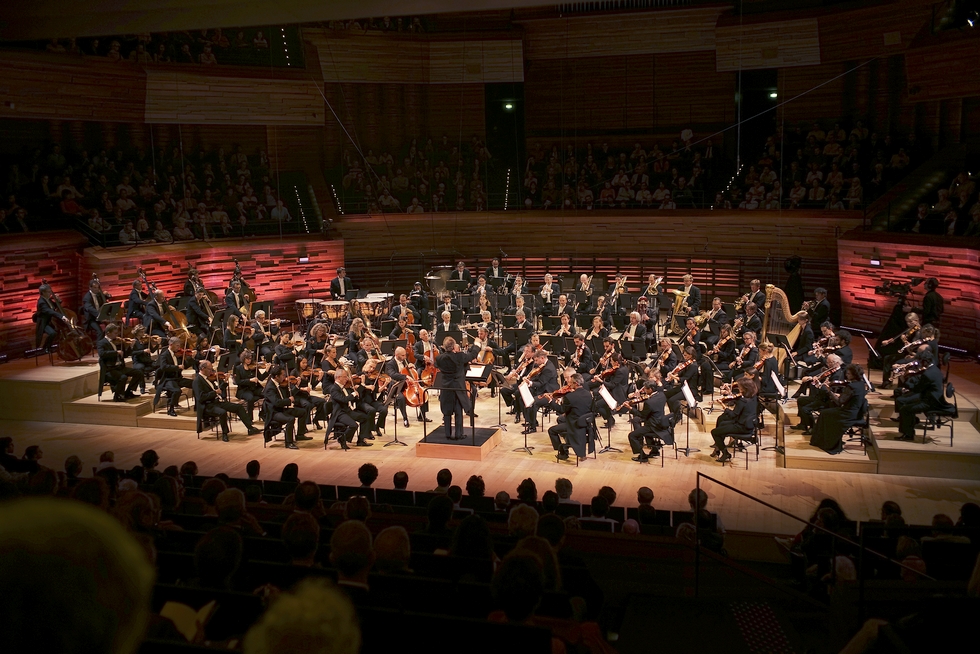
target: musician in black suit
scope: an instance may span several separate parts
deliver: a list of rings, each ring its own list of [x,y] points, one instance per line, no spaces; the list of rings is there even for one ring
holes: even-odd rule
[[[901,434],[899,440],[913,441],[915,434],[915,422],[917,414],[929,410],[944,408],[949,403],[945,400],[943,374],[936,365],[931,351],[926,349],[916,353],[915,359],[920,362],[921,371],[909,378],[905,384],[905,390],[896,396],[895,407],[899,414],[899,430]]]
[[[389,318],[396,321],[402,317],[407,318],[410,314],[413,319],[413,323],[417,325],[421,324],[420,318],[420,314],[416,309],[409,301],[409,296],[402,293],[399,297],[399,303],[393,306]]]
[[[581,374],[574,373],[566,377],[566,384],[573,389],[563,397],[557,409],[559,416],[555,424],[548,429],[548,435],[554,448],[558,453],[557,460],[567,460],[569,456],[569,447],[574,451],[580,462],[585,460],[587,453],[594,450],[594,443],[589,439],[586,426],[580,423],[583,416],[592,413],[592,394],[583,386],[584,380]]]
[[[230,292],[225,297],[226,310],[226,315],[236,315],[245,317],[247,320],[248,316],[245,314],[247,301],[242,292],[241,281],[234,280],[231,284]]]
[[[708,329],[707,333],[703,334],[702,340],[710,349],[719,341],[721,327],[729,323],[730,318],[727,314],[722,305],[722,301],[720,297],[716,297],[712,299],[712,307],[708,312],[708,319],[706,325]]]
[[[654,367],[660,372],[662,378],[666,377],[668,373],[674,369],[678,363],[677,358],[673,351],[673,343],[667,338],[661,338],[658,342],[658,349],[655,355]]]
[[[590,385],[596,388],[594,395],[596,409],[596,413],[605,419],[605,427],[615,426],[615,419],[609,406],[598,392],[600,386],[605,387],[618,405],[626,401],[629,381],[629,370],[622,355],[618,353],[613,353],[610,359],[612,368],[608,367],[604,371],[611,374],[603,378],[601,374],[594,377]]]
[[[759,335],[762,331],[762,320],[757,305],[753,302],[748,302],[745,307],[745,315],[742,321],[741,326],[736,335],[740,335],[746,332],[753,332]]]
[[[739,351],[735,358],[728,366],[724,367],[719,363],[719,367],[723,372],[723,380],[727,383],[739,378],[743,374],[745,370],[752,368],[758,360],[759,354],[756,342],[756,333],[751,331],[747,331],[743,333],[743,347]]]
[[[182,388],[192,388],[192,381],[183,377],[182,371],[193,366],[193,359],[188,356],[178,356],[177,352],[181,349],[182,340],[178,337],[171,337],[168,344],[168,348],[162,351],[158,356],[155,384],[157,389],[153,404],[154,409],[159,395],[165,391],[168,395],[168,404],[167,415],[177,417],[176,408],[180,400]]]
[[[393,386],[398,383],[403,382],[411,375],[410,371],[411,365],[407,360],[407,351],[402,347],[397,347],[394,352],[394,356],[385,363],[383,372],[389,376],[392,380],[391,385]],[[410,426],[407,414],[407,404],[404,392],[400,392],[395,399],[395,410],[400,411],[403,419],[403,423],[406,428]],[[427,409],[427,404],[423,403],[420,407],[423,418]],[[412,377],[417,380],[417,375]]]
[[[260,371],[253,362],[253,355],[251,350],[244,350],[241,355],[240,361],[233,369],[233,375],[236,385],[236,398],[246,402],[247,415],[252,416],[255,404],[263,397],[263,388],[262,383],[268,378],[270,370]]]
[[[501,267],[499,258],[494,257],[491,262],[490,266],[487,267],[484,273],[485,276],[488,280],[496,278],[506,278],[506,271]]]
[[[683,284],[677,289],[688,294],[681,306],[685,305],[690,309],[689,314],[696,315],[700,312],[701,298],[701,292],[699,288],[693,284],[693,276],[689,274],[683,275]]]
[[[850,347],[850,343],[852,339],[850,332],[846,330],[841,329],[836,332],[839,347],[836,352],[845,366],[851,364],[853,359],[853,353]]]
[[[89,282],[89,289],[83,297],[82,310],[79,317],[82,324],[80,325],[83,329],[93,331],[101,338],[103,331],[97,320],[99,314],[102,306],[106,304],[107,299],[101,288],[100,282],[94,279]]]
[[[285,437],[285,448],[294,450],[299,449],[295,440],[312,440],[306,434],[306,423],[307,411],[302,409],[291,406],[293,401],[287,380],[287,371],[285,367],[275,365],[270,371],[271,378],[266,384],[262,393],[264,401],[265,423],[276,422],[283,426]],[[299,428],[294,440],[294,425],[298,422]],[[266,443],[271,439],[271,434],[266,432]],[[328,428],[327,438],[331,430]]]
[[[558,296],[558,302],[555,306],[553,315],[557,316],[568,315],[572,325],[574,328],[576,317],[574,307],[568,302],[568,298],[566,294],[563,293]]]
[[[253,330],[251,338],[261,357],[267,362],[271,362],[276,350],[276,341],[280,339],[280,329],[268,320],[264,310],[257,310],[250,326]],[[319,343],[321,349],[325,339],[321,336],[314,336],[314,332],[318,335],[326,332],[326,327],[322,326],[311,331],[309,343]]]
[[[625,309],[620,305],[619,298],[619,294],[627,292],[624,282],[626,277],[621,273],[616,273],[614,281],[609,285],[606,295],[606,307],[608,307],[610,314],[621,313]],[[609,325],[608,321],[606,324]]]
[[[584,376],[589,374],[589,372],[593,367],[593,359],[591,349],[586,345],[584,335],[580,334],[575,334],[574,339],[575,348],[569,354],[569,364],[574,367],[576,372]]]
[[[247,429],[249,435],[258,434],[262,432],[255,428],[245,406],[237,403],[223,401],[221,395],[224,384],[210,379],[215,373],[212,363],[208,361],[202,361],[192,383],[196,405],[197,423],[197,430],[199,434],[202,430],[202,423],[205,416],[218,417],[221,425],[221,440],[228,443],[229,428],[227,414],[232,413],[236,414]]]
[[[66,325],[70,325],[69,319],[64,315],[62,307],[55,297],[51,288],[48,284],[42,284],[39,288],[39,297],[37,302],[35,318],[36,324],[36,343],[39,348],[44,348],[49,342],[53,342],[58,334],[53,321],[60,320]]]
[[[750,291],[742,295],[742,299],[744,299],[746,305],[750,302],[755,303],[760,313],[765,305],[765,293],[762,289],[761,281],[758,279],[754,279],[750,281]],[[745,307],[743,305],[743,312]]]
[[[653,393],[637,408],[632,408],[631,413],[642,423],[629,433],[628,438],[634,456],[632,460],[642,463],[647,461],[649,457],[655,457],[659,455],[660,448],[665,444],[673,443],[673,422],[665,411],[667,399],[660,384],[659,373],[655,373],[654,377],[643,385],[644,390]],[[644,452],[644,446],[650,449],[650,453]]]
[[[467,395],[465,377],[468,365],[482,350],[474,345],[466,351],[462,351],[453,337],[446,337],[443,342],[443,352],[436,357],[436,365],[439,371],[440,399],[440,406],[444,419],[445,437],[449,440],[461,440],[463,436],[463,415],[471,410],[470,400]],[[455,432],[453,424],[455,420]]]
[[[846,384],[841,387],[839,393],[828,392],[831,405],[821,410],[812,430],[810,444],[819,447],[832,454],[837,454],[843,451],[842,437],[847,428],[859,422],[867,391],[863,378],[863,369],[854,363],[845,368],[845,378]]]
[[[924,286],[927,292],[923,297],[922,308],[922,324],[930,324],[934,327],[939,327],[944,310],[944,299],[936,290],[939,286],[939,282],[937,278],[932,277],[927,279]]]
[[[433,362],[438,353],[438,348],[431,340],[429,330],[423,329],[419,331],[418,339],[414,345],[414,351],[416,363],[416,369],[420,374],[425,369],[427,360]]]
[[[466,284],[466,289],[467,291],[472,284],[472,275],[462,260],[456,263],[456,267],[450,274],[449,281],[464,281]]]
[[[202,336],[206,339],[211,331],[212,316],[205,307],[207,302],[207,293],[204,289],[200,289],[188,302],[185,313],[187,320],[189,329],[193,332]]]
[[[560,288],[559,284],[553,281],[553,277],[550,273],[546,273],[544,277],[544,282],[539,288],[537,294],[542,306],[542,315],[553,315],[556,302],[560,295]]]
[[[117,345],[112,341],[119,336],[119,326],[113,323],[108,326],[103,337],[97,343],[97,350],[104,381],[108,382],[113,389],[114,394],[113,401],[120,402],[135,397],[135,390],[144,383],[142,371],[132,368],[128,368],[125,364],[125,358],[126,354],[125,345]],[[128,388],[125,383],[129,380]]]
[[[523,312],[525,317],[529,323],[534,324],[534,313],[532,308],[527,306],[523,297],[524,296],[515,296],[513,304],[507,307],[504,311],[505,315],[515,315],[519,312]]]
[[[330,291],[332,299],[337,300],[344,300],[349,299],[347,296],[354,287],[350,278],[346,276],[346,271],[344,267],[337,268],[337,277],[331,280],[330,285]]]
[[[321,428],[320,421],[326,422],[326,399],[322,397],[311,395],[310,390],[315,388],[320,381],[314,376],[318,374],[323,375],[322,370],[314,370],[311,365],[311,359],[304,356],[297,359],[298,367],[292,371],[292,375],[298,379],[289,385],[295,406],[308,412],[308,415],[312,415],[312,422],[316,430]]]
[[[188,269],[187,278],[183,286],[183,296],[191,297],[196,294],[197,280],[196,269],[192,267]]]
[[[380,376],[383,369],[384,359],[373,358],[365,361],[361,369],[363,380],[357,389],[360,398],[359,409],[369,417],[366,423],[366,433],[362,438],[373,441],[376,433],[379,438],[386,421],[388,409],[383,400],[389,386],[386,382],[383,387]]]
[[[444,338],[449,335],[449,332],[458,331],[458,325],[451,322],[451,314],[447,311],[443,311],[441,315],[441,320],[436,324],[435,337],[437,341]]]
[[[648,296],[643,295],[637,299],[636,311],[640,316],[640,323],[645,327],[646,331],[645,339],[647,344],[647,350],[649,351],[651,345],[655,345],[655,341],[657,337],[657,328],[658,316],[656,310],[650,308]]]
[[[523,410],[526,424],[524,433],[535,433],[537,429],[537,412],[540,408],[552,405],[552,400],[543,394],[555,392],[559,387],[557,371],[553,363],[549,360],[546,352],[538,351],[534,354],[533,363],[533,369],[529,376],[533,375],[529,388],[530,393],[535,399],[534,403]]]
[[[362,371],[366,363],[371,360],[383,360],[383,356],[378,347],[378,342],[373,338],[366,336],[361,340],[361,346],[354,358],[358,372]]]
[[[724,464],[732,458],[725,443],[725,438],[731,434],[742,434],[751,433],[754,429],[757,415],[758,403],[756,396],[757,388],[753,382],[741,378],[737,383],[742,396],[735,400],[734,406],[725,409],[724,413],[718,418],[717,425],[711,432],[714,443],[714,450],[711,457],[718,456],[718,462]]]
[[[700,400],[701,396],[697,381],[699,374],[699,368],[695,357],[696,353],[693,347],[686,347],[683,351],[683,359],[666,377],[668,388],[664,391],[667,401],[672,413],[675,417],[675,423],[679,418],[680,404],[684,398],[682,390],[685,381],[696,399]]]
[[[827,292],[825,288],[819,287],[814,290],[816,300],[816,304],[810,312],[811,318],[811,324],[820,325],[829,320],[830,308],[830,304],[827,298]]]
[[[520,346],[528,342],[534,330],[532,323],[526,316],[524,311],[518,310],[515,316],[513,339],[503,351],[503,355],[508,357],[514,353],[515,356]]]
[[[485,275],[482,274],[478,276],[477,281],[469,290],[469,294],[475,297],[482,296],[486,296],[494,293],[494,289],[487,284],[487,279]]]
[[[650,308],[656,315],[659,311],[659,307],[665,295],[665,289],[663,283],[663,278],[658,278],[655,274],[651,273],[648,277],[647,283],[644,287],[640,297],[646,298]]]
[[[694,318],[690,316],[685,319],[685,332],[679,339],[678,344],[683,347],[693,347],[696,351],[700,351],[700,331]]]
[[[601,342],[610,335],[610,330],[604,324],[601,316],[593,316],[592,325],[586,333],[585,337],[586,341],[591,342],[595,339],[597,339]]]
[[[429,303],[429,294],[424,290],[421,282],[415,282],[412,290],[409,295],[409,301],[416,311],[419,323],[423,325],[428,325]]]
[[[630,315],[630,322],[625,328],[622,335],[622,340],[632,344],[634,361],[640,361],[646,358],[647,354],[646,333],[646,328],[641,322],[641,317],[638,312],[634,311]]]
[[[831,383],[843,380],[845,372],[841,359],[835,354],[829,354],[826,358],[826,369],[821,375],[804,377],[801,381],[810,392],[807,396],[800,396],[797,401],[798,413],[800,420],[799,424],[790,427],[794,430],[802,430],[805,435],[809,435],[814,423],[813,413],[829,405],[830,398],[826,389],[812,386],[815,382]]]
[[[169,309],[164,293],[160,289],[153,292],[153,298],[145,304],[145,311],[144,322],[151,335],[157,335],[163,337],[167,337],[172,326],[164,316]]]
[[[142,292],[142,282],[139,280],[134,280],[132,284],[132,289],[129,295],[127,306],[126,319],[135,318],[142,321],[145,311],[146,298]]]
[[[575,329],[568,314],[563,314],[560,319],[560,324],[555,329],[551,330],[550,334],[556,336],[561,336],[570,338],[574,336],[575,332]]]
[[[576,295],[580,292],[585,293],[585,301],[576,304],[575,309],[577,313],[591,313],[595,302],[595,289],[589,276],[585,274],[581,274],[578,283],[575,287]]]

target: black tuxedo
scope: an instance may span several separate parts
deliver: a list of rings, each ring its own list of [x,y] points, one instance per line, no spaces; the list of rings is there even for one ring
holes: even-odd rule
[[[199,434],[203,427],[203,420],[205,416],[218,417],[220,421],[223,438],[230,432],[226,414],[231,413],[236,414],[247,429],[251,431],[253,426],[250,414],[242,404],[223,401],[220,392],[220,384],[213,383],[199,373],[194,376],[192,384],[196,404],[197,430]]]
[[[938,327],[944,311],[944,298],[935,290],[929,290],[923,297],[922,316],[922,325],[931,324],[935,327]]]
[[[556,424],[548,429],[548,435],[555,450],[567,455],[567,448],[570,447],[578,457],[585,457],[588,452],[594,451],[594,442],[588,438],[587,427],[581,421],[582,417],[592,412],[592,395],[586,388],[580,387],[565,395],[556,411],[563,417]],[[561,442],[562,435],[566,439],[567,446]]]
[[[145,307],[147,300],[144,299],[143,295],[139,290],[133,289],[130,293],[127,306],[126,319],[134,318],[141,319],[145,312]]]
[[[36,322],[36,342],[39,347],[43,334],[47,334],[49,342],[53,341],[57,331],[52,321],[61,320],[65,317],[59,305],[52,299],[47,299],[42,296],[37,301],[35,318]]]
[[[557,302],[554,306],[553,316],[559,317],[562,315],[569,315],[570,319],[570,324],[573,329],[575,328],[576,314],[573,305],[569,301],[563,309]]]
[[[944,396],[944,386],[942,373],[936,365],[932,365],[921,373],[912,377],[907,383],[910,392],[898,396],[896,400],[896,407],[899,412],[900,431],[905,438],[914,437],[916,414],[927,410],[940,409],[948,404]]]
[[[263,411],[265,415],[264,419],[267,425],[273,421],[283,425],[286,444],[293,444],[294,423],[298,420],[299,426],[298,437],[306,434],[306,420],[307,412],[303,409],[291,407],[292,401],[290,390],[279,386],[274,379],[270,379],[265,386],[262,393],[264,401]],[[331,431],[327,429],[328,437]]]
[[[196,326],[199,333],[206,334],[210,333],[211,319],[196,297],[192,297],[187,304],[186,314],[188,325],[192,325]]]
[[[811,324],[817,328],[818,328],[825,322],[829,321],[830,307],[830,302],[825,298],[810,311],[811,320]]]
[[[758,401],[756,397],[751,398],[739,397],[732,408],[726,408],[723,414],[719,416],[716,428],[711,431],[715,447],[727,455],[728,451],[724,441],[727,435],[734,434],[747,434],[753,431],[756,419],[758,407]]]
[[[461,280],[466,282],[468,288],[473,284],[472,276],[468,268],[464,268],[461,273],[458,269],[454,269],[450,274],[449,281],[457,281]]]
[[[164,337],[168,336],[166,325],[167,321],[162,314],[170,309],[166,303],[161,306],[153,299],[146,301],[145,308],[144,324],[146,324],[148,332],[152,335],[158,335]]]
[[[142,371],[126,367],[124,359],[125,353],[117,350],[113,343],[106,338],[102,338],[97,343],[98,356],[104,380],[112,386],[114,394],[117,398],[127,391],[133,392],[143,384],[144,375]],[[126,383],[127,379],[130,380],[127,388]]]
[[[347,296],[353,287],[353,284],[350,278],[345,276],[343,279],[343,290],[341,287],[341,277],[336,277],[330,281],[330,293],[333,300],[344,300],[349,299]]]
[[[690,288],[688,297],[685,299],[687,304],[690,309],[690,315],[696,315],[700,312],[701,298],[701,291],[697,286],[693,285]],[[677,289],[684,292],[685,288],[682,284]]]
[[[242,311],[244,310],[247,303],[243,293],[240,293],[236,296],[235,292],[230,292],[225,296],[226,312],[226,317],[233,314],[241,316],[243,315]],[[247,320],[251,316],[245,316]]]
[[[647,330],[643,323],[641,322],[635,326],[634,339],[630,341],[628,337],[632,324],[625,325],[621,341],[630,342],[632,346],[634,354],[633,358],[636,360],[642,360],[646,358],[647,354],[646,336]]]
[[[529,388],[531,395],[536,398],[533,404],[524,409],[525,418],[528,428],[537,429],[537,410],[544,406],[550,406],[554,404],[552,400],[540,396],[545,393],[555,392],[559,387],[557,371],[553,363],[549,359],[543,368],[531,381]],[[531,364],[536,368],[536,364]]]
[[[444,417],[445,438],[452,440],[460,440],[463,436],[463,414],[469,412],[471,407],[470,400],[466,393],[465,376],[469,363],[475,359],[479,352],[479,348],[471,347],[468,351],[452,352],[444,352],[436,357],[436,365],[439,370],[438,383],[440,387],[440,407]],[[455,433],[452,427],[455,418]]]
[[[664,393],[659,390],[652,395],[637,409],[633,409],[632,414],[639,418],[640,424],[627,435],[632,451],[641,460],[647,459],[647,454],[643,451],[644,446],[651,449],[651,454],[656,455],[662,445],[673,443],[672,423],[670,418],[666,415],[665,408],[667,404],[667,399]]]
[[[506,278],[506,271],[502,267],[498,267],[495,272],[493,268],[488,266],[485,271],[484,275],[487,279],[489,284],[491,278]]]
[[[757,312],[750,317],[748,316],[744,319],[742,328],[738,335],[740,335],[750,331],[755,333],[757,337],[761,337],[762,325],[760,314]]]
[[[750,291],[748,294],[749,296],[749,302],[752,302],[756,304],[758,312],[760,313],[764,312],[765,306],[765,299],[766,297],[764,291],[760,289],[754,293]]]
[[[537,295],[544,307],[545,313],[550,314],[552,313],[553,307],[555,305],[560,294],[560,287],[556,282],[552,282],[550,287],[546,284],[541,285],[538,290]],[[550,288],[551,294],[546,297],[542,292]]]
[[[436,325],[435,334],[437,343],[441,343],[444,338],[449,335],[449,332],[455,331],[459,331],[458,325],[451,322],[447,328],[444,322],[440,322]]]
[[[104,294],[100,291],[89,290],[83,297],[82,312],[81,318],[83,328],[94,330],[101,338],[102,332],[102,328],[96,320],[100,312],[101,308],[107,301]]]
[[[589,346],[583,344],[581,353],[579,356],[579,364],[576,368],[576,372],[587,375],[593,366],[593,359],[592,352]],[[570,355],[574,355],[576,351],[573,350]]]
[[[156,402],[162,392],[168,392],[168,409],[175,411],[181,396],[181,388],[192,388],[192,381],[182,377],[182,370],[192,367],[192,361],[185,358],[183,361],[168,348],[163,348],[158,356],[155,382],[156,390],[153,406],[156,407]]]
[[[403,315],[407,316],[412,315],[414,324],[418,325],[420,322],[419,312],[409,303],[403,307],[400,303],[393,307],[389,318],[396,321]]]

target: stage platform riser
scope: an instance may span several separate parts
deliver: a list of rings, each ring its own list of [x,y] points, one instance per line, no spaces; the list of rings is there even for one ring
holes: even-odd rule
[[[152,396],[145,396],[125,402],[112,402],[112,392],[107,390],[103,394],[101,402],[95,395],[64,403],[63,407],[64,421],[72,423],[137,427],[139,418],[151,412]]]
[[[89,365],[75,366],[62,365],[56,366],[43,365],[33,369],[33,363],[24,363],[27,367],[4,376],[0,381],[0,413],[5,419],[50,422],[67,422],[63,409],[64,403],[96,393],[98,382],[98,367]]]
[[[432,442],[420,441],[416,443],[415,457],[473,461],[483,461],[502,440],[502,430],[496,428],[491,435],[479,445],[471,445],[467,439],[459,442]],[[478,428],[478,431],[492,431],[487,428]]]

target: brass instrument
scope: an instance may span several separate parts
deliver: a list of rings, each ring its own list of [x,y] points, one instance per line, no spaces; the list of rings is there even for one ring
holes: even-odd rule
[[[659,285],[663,283],[664,277],[655,277],[654,281],[648,285],[646,289],[644,290],[643,295],[655,296],[659,296]]]
[[[628,279],[628,275],[622,278],[619,282],[617,282],[610,296],[617,297],[626,292],[626,280]]]
[[[693,319],[697,328],[699,331],[704,328],[704,327],[711,318],[708,311],[702,311],[699,315],[694,317]]]
[[[735,301],[734,306],[736,313],[740,313],[744,312],[744,308],[748,301],[750,296],[749,293],[745,293]]]
[[[672,312],[673,318],[671,328],[671,332],[676,335],[681,335],[684,330],[683,325],[676,320],[677,317],[686,317],[689,313],[689,307],[685,311],[686,306],[685,304],[686,300],[689,296],[689,293],[676,289],[670,291],[675,297]]]
[[[594,274],[588,277],[586,284],[586,296],[591,298],[593,291],[592,282]]]

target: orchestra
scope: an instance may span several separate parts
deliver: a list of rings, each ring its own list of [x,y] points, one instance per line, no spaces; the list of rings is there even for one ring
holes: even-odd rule
[[[221,426],[220,440],[229,438],[228,413],[235,414],[253,435],[256,406],[262,406],[257,419],[283,428],[289,450],[326,425],[325,442],[334,437],[345,451],[351,442],[365,448],[384,431],[389,405],[409,428],[408,405],[417,408],[417,421],[428,424],[428,392],[439,395],[446,439],[462,439],[464,414],[470,414],[481,387],[500,397],[526,435],[537,433],[540,411],[555,413],[559,421],[547,431],[559,461],[568,460],[573,449],[579,463],[592,443],[580,420],[586,413],[604,417],[606,429],[614,428],[617,415],[630,414],[629,440],[634,461],[644,462],[674,441],[673,429],[685,412],[685,383],[698,402],[714,391],[716,366],[726,409],[713,430],[715,458],[724,463],[732,457],[725,440],[730,434],[751,432],[762,400],[771,411],[782,387],[802,375],[794,396],[799,422],[789,426],[829,453],[841,452],[843,429],[859,420],[870,385],[862,368],[853,363],[850,332],[830,324],[830,305],[823,287],[795,313],[779,304],[780,290],[752,278],[748,291],[734,298],[731,316],[721,296],[712,298],[710,310],[700,311],[702,294],[689,273],[670,291],[665,277],[650,273],[633,296],[627,287],[629,276],[617,271],[606,292],[593,274],[583,273],[567,280],[547,272],[537,277],[507,274],[497,257],[474,280],[465,261],[459,261],[448,277],[460,284],[446,291],[416,282],[410,291],[380,303],[357,292],[342,266],[329,286],[339,304],[340,320],[323,309],[300,317],[299,324],[269,315],[273,303],[256,304],[255,292],[244,283],[239,265],[218,307],[195,269],[188,270],[182,306],[169,301],[164,290],[147,281],[142,270],[110,323],[102,309],[112,298],[94,275],[77,316],[63,307],[48,283],[40,286],[35,317],[38,347],[49,350],[80,336],[93,337],[85,355],[94,350],[115,402],[135,401],[151,383],[158,397],[167,394],[166,414],[176,418],[184,388],[193,391],[198,422],[214,417]],[[895,349],[883,358],[882,390],[894,386],[900,438],[910,441],[920,413],[948,406],[940,363],[939,329],[908,312],[905,331],[879,343]],[[467,367],[476,361],[501,373],[476,385],[465,381]],[[662,311],[677,328],[659,337]],[[928,309],[934,319],[942,312],[941,299],[930,298]],[[429,293],[441,301],[430,313]],[[782,331],[774,326],[781,312],[785,315]],[[766,336],[793,334],[790,342]],[[459,301],[467,311],[459,321]],[[930,278],[930,293],[939,283]]]

